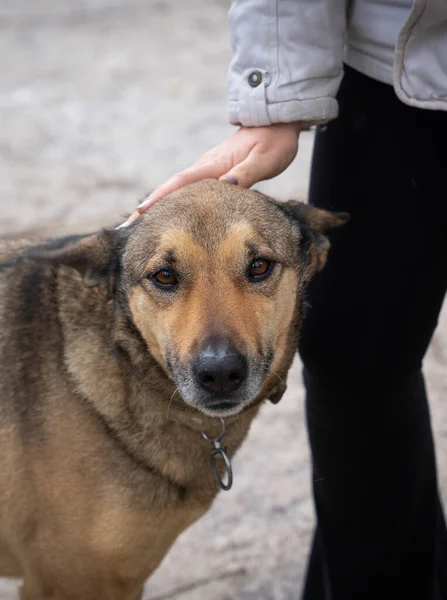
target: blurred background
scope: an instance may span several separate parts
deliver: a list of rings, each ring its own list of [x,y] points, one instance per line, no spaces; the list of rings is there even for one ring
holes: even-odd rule
[[[19,0],[0,0],[0,236],[7,237],[32,233],[55,236],[73,232],[86,232],[122,221],[147,193],[175,172],[186,167],[233,130],[227,123],[226,72],[230,56],[227,21],[228,0]],[[250,436],[234,462],[235,482],[230,493],[221,493],[208,515],[184,534],[147,585],[146,600],[298,600],[313,526],[310,468],[303,408],[304,397],[298,359],[290,373],[288,393],[278,406],[266,405],[251,429]],[[441,490],[447,503],[447,314],[443,314],[425,364],[437,445]],[[306,198],[313,132],[302,133],[298,158],[284,175],[256,187],[280,199]],[[0,579],[0,600],[16,599],[17,583]]]

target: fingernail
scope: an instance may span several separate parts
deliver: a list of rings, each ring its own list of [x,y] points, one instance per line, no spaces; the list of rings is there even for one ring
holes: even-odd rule
[[[127,227],[129,224],[130,226],[131,221],[129,220],[127,220],[120,225],[116,227],[116,230]]]
[[[140,217],[140,213],[136,211],[127,219],[127,220],[116,228],[117,229],[119,229],[127,227],[130,225]]]
[[[148,196],[147,198],[140,203],[137,207],[137,209],[138,209],[142,208],[146,206],[150,203],[152,199],[151,196]]]
[[[238,185],[238,180],[234,177],[224,177],[222,180],[232,185]]]

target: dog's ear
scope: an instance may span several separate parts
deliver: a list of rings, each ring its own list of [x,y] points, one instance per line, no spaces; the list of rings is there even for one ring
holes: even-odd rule
[[[329,241],[325,234],[330,230],[343,226],[349,221],[350,217],[348,213],[344,212],[332,212],[316,208],[308,204],[301,202],[292,200],[283,204],[284,211],[295,220],[297,221],[304,236],[308,236],[310,241],[314,244],[316,251],[316,270],[320,270],[325,266],[330,245]]]
[[[90,287],[96,286],[115,271],[119,262],[118,250],[121,236],[117,230],[105,230],[86,236],[73,236],[50,242],[30,249],[27,253],[28,258],[53,264],[69,266],[77,270],[82,276],[85,284]]]
[[[306,203],[294,200],[290,200],[284,204],[285,210],[297,219],[305,222],[315,231],[323,234],[330,230],[343,226],[349,221],[350,215],[346,212],[332,212],[314,207]]]

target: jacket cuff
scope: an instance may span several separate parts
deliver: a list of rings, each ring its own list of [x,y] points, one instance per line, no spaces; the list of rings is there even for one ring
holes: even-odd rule
[[[267,103],[266,89],[270,82],[270,75],[267,71],[260,69],[248,69],[240,75],[237,100],[230,97],[229,104],[229,118],[231,124],[250,127],[259,126],[267,126],[275,123],[299,121],[310,121],[316,124],[321,124],[338,117],[338,104],[335,98],[328,96],[299,100],[294,99],[272,103]]]

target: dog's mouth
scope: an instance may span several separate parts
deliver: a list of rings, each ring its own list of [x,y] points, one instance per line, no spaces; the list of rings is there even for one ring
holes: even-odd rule
[[[229,416],[237,414],[243,410],[245,403],[227,401],[222,401],[211,402],[205,403],[196,407],[201,411],[209,416],[222,417]]]
[[[187,386],[186,389],[179,386],[180,391],[184,401],[189,405],[206,415],[212,417],[227,417],[236,415],[240,413],[249,406],[260,392],[264,379],[260,373],[258,376],[254,376],[241,388],[229,395],[222,397],[222,396],[205,393],[196,386]]]
[[[183,401],[190,406],[211,417],[226,417],[235,415],[243,411],[246,407],[250,405],[260,391],[264,382],[265,377],[265,373],[263,369],[250,369],[250,374],[245,381],[238,389],[224,395],[220,393],[211,393],[203,389],[198,383],[193,374],[182,368],[177,369],[174,367],[172,371],[171,376],[177,386]]]

